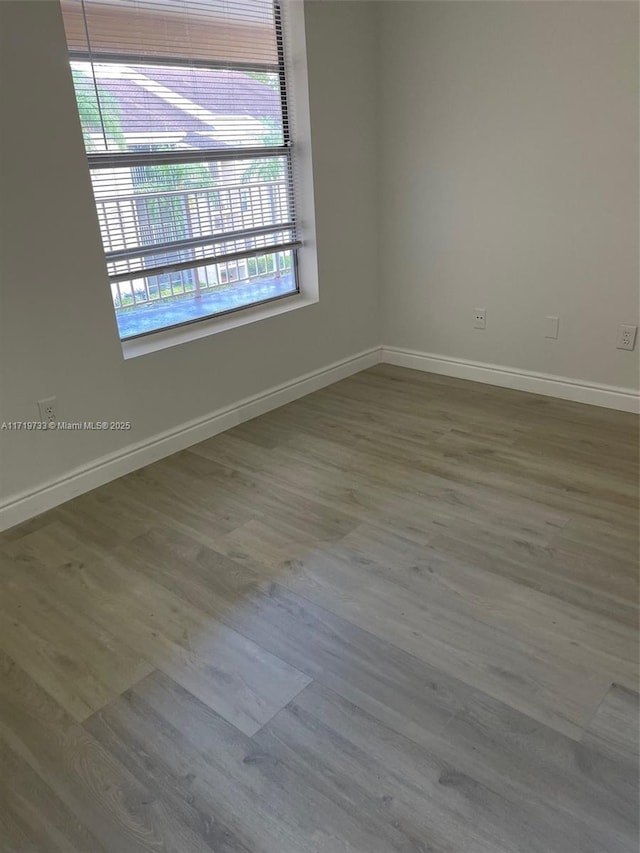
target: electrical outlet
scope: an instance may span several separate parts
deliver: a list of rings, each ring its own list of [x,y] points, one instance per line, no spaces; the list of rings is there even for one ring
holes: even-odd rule
[[[51,397],[49,398],[42,399],[37,402],[40,415],[40,419],[41,421],[50,425],[57,423],[57,414],[56,397]]]
[[[637,328],[637,326],[621,324],[618,329],[616,348],[630,351],[634,350]]]
[[[474,312],[474,322],[473,326],[477,329],[486,329],[486,309],[482,308],[477,308]]]
[[[559,317],[555,316],[545,316],[545,330],[544,334],[545,338],[556,339],[558,338],[559,322]]]

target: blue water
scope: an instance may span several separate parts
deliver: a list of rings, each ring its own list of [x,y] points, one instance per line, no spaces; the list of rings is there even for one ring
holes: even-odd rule
[[[142,304],[137,307],[116,311],[118,327],[122,339],[216,314],[295,292],[296,288],[292,274],[285,274],[279,279],[262,279],[257,281],[234,284],[227,289],[204,294],[197,300],[192,293],[165,304],[151,303]]]

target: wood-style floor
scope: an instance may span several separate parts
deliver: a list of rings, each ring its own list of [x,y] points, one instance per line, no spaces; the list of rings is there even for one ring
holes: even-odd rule
[[[139,853],[638,853],[638,419],[631,415],[381,365],[145,468],[15,528],[0,537],[0,845],[2,853]]]

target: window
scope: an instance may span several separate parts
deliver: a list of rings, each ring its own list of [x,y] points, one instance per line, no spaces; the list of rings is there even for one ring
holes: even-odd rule
[[[275,0],[61,0],[73,77],[118,327],[123,341],[298,293],[296,230],[281,7]]]

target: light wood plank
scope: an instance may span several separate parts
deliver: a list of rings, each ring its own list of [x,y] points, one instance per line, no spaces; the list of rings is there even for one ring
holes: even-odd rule
[[[52,594],[44,578],[54,571],[38,565],[39,575],[28,569],[37,563],[34,558],[17,563],[0,555],[0,648],[6,652],[77,720],[82,720],[152,671],[153,667],[141,654],[137,646],[125,643],[113,624],[98,626],[87,612]]]
[[[51,788],[87,831],[97,838],[107,853],[137,853],[161,850],[167,853],[210,853],[210,848],[142,785],[82,727],[76,723],[9,658],[0,652],[0,743],[4,743],[36,772],[43,782]]]
[[[161,669],[214,708],[244,732],[253,734],[310,681],[306,676],[264,650],[221,622],[211,620],[197,605],[186,602],[136,571],[135,559],[130,553],[124,562],[112,555],[86,562],[70,561],[53,573],[34,562],[20,564],[24,575],[32,586],[45,585],[51,598],[76,609],[101,631],[109,631],[138,652],[155,667]],[[105,703],[95,700],[93,710]],[[31,653],[32,647],[26,644],[25,655]],[[70,692],[76,686],[71,676]],[[180,571],[179,563],[174,569]]]
[[[252,566],[258,566],[263,553],[277,565],[279,581],[294,591],[327,608],[338,615],[521,710],[538,720],[576,737],[610,681],[610,673],[596,670],[588,654],[575,647],[563,660],[559,650],[551,652],[542,649],[543,633],[538,629],[538,649],[520,628],[509,633],[501,629],[498,617],[491,618],[500,605],[465,604],[461,593],[439,589],[437,572],[429,573],[427,563],[421,576],[412,566],[403,571],[354,554],[345,544],[276,564],[287,547],[281,539],[274,557],[273,531],[258,522],[252,522],[234,532],[230,552],[237,561],[243,553],[249,554]],[[612,659],[607,662],[619,666],[631,679],[634,663]]]
[[[630,690],[618,684],[613,684],[596,711],[585,732],[583,742],[609,756],[615,761],[631,764],[634,772],[638,772],[638,760],[640,756],[640,730],[638,725],[640,706],[640,697],[637,691]]]
[[[0,741],[0,804],[0,820],[5,828],[4,837],[9,840],[10,847],[2,849],[25,853],[88,853],[104,853],[105,847],[79,822],[74,814],[57,795],[40,777],[27,762],[9,748],[6,743]]]
[[[9,771],[0,782],[0,847],[9,851],[89,850],[110,853],[150,850],[190,853],[435,853],[635,853],[638,847],[637,683],[638,667],[638,417],[381,364],[123,478],[0,535],[0,757]]]
[[[151,775],[159,780],[177,810],[183,813],[186,807],[211,814],[213,819],[228,829],[236,844],[231,850],[249,850],[253,853],[391,853],[399,848],[389,846],[388,839],[380,838],[363,817],[326,796],[303,774],[297,773],[275,757],[256,751],[256,744],[219,717],[208,707],[159,672],[146,679],[115,703],[102,710],[86,724],[97,739],[135,771],[137,755],[143,754]],[[407,853],[418,853],[429,848],[424,844],[401,847]],[[441,853],[452,853],[453,847],[448,846],[436,849]]]
[[[339,802],[345,798],[382,833],[392,827],[430,847],[440,849],[449,843],[456,850],[478,853],[548,853],[552,851],[580,851],[587,853],[626,851],[634,840],[631,833],[624,836],[568,815],[547,803],[541,808],[535,799],[526,798],[504,788],[500,792],[446,760],[432,742],[428,750],[386,728],[373,717],[322,687],[311,685],[269,723],[256,738],[256,750],[291,766],[313,778],[316,787]],[[338,788],[335,779],[342,780]]]
[[[634,802],[629,790],[602,781],[616,771],[616,764],[505,705],[344,620],[298,596],[246,566],[242,567],[190,538],[166,528],[152,531],[122,547],[135,550],[137,568],[185,600],[192,601],[290,664],[368,712],[399,733],[432,750],[447,761],[505,796],[517,789],[524,800],[538,802],[541,808],[560,808],[575,820],[594,824],[594,833],[604,827],[623,836],[634,833]]]

